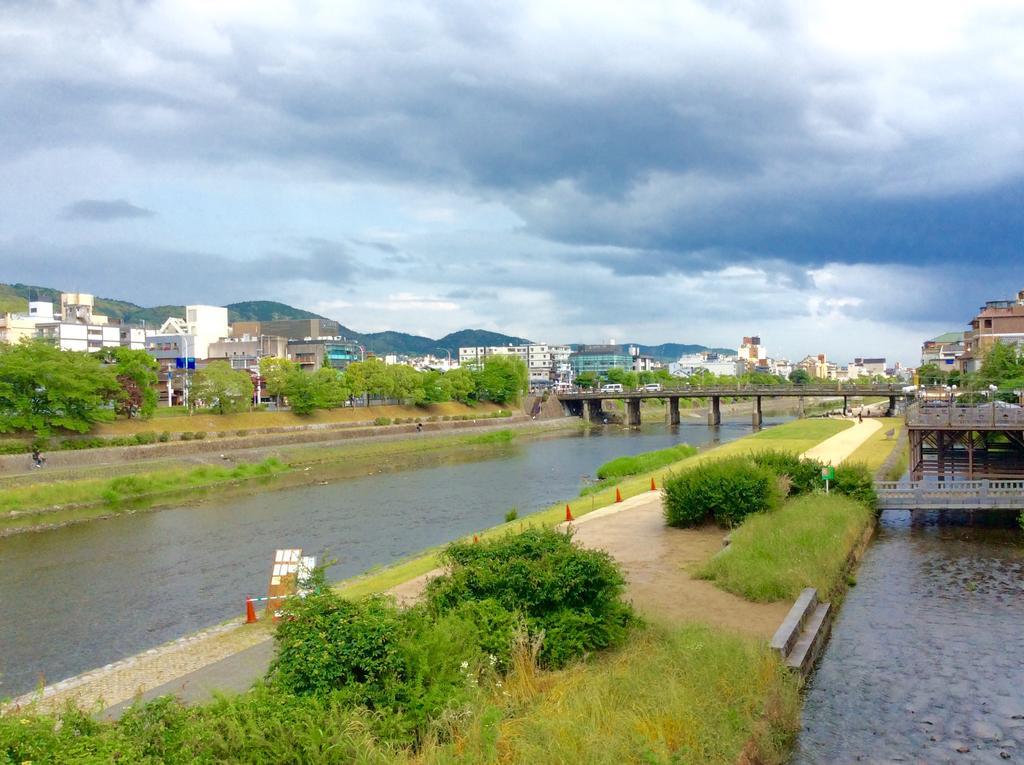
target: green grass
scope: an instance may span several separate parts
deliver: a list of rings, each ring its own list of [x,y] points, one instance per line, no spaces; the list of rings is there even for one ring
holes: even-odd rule
[[[554,673],[538,673],[520,665],[513,670],[491,703],[477,709],[448,742],[429,742],[419,761],[426,763],[485,763],[618,765],[622,763],[700,763],[704,765],[733,765],[749,740],[755,740],[759,763],[784,763],[799,726],[799,698],[796,682],[761,645],[700,624],[677,629],[650,627],[634,630],[623,649],[601,654],[597,660]]]
[[[599,479],[618,478],[655,470],[695,455],[699,451],[694,447],[684,443],[663,449],[652,451],[630,456],[619,457],[603,464],[596,470],[596,475]]]
[[[750,517],[731,534],[731,545],[695,571],[697,577],[712,580],[718,587],[753,601],[768,602],[794,599],[804,587],[816,587],[823,599],[840,589],[848,556],[872,521],[874,512],[865,505],[840,495],[813,494],[790,500],[779,510]]]
[[[468,445],[484,445],[507,444],[512,442],[516,438],[516,433],[510,429],[504,429],[468,437],[463,442]]]
[[[276,459],[269,459],[259,463],[246,463],[233,466],[205,466],[189,469],[177,469],[119,476],[114,478],[42,483],[9,488],[0,493],[0,512],[37,510],[57,506],[93,504],[111,506],[127,501],[164,493],[176,493],[186,489],[197,489],[225,482],[234,482],[275,475],[285,471],[286,467]]]
[[[859,462],[865,464],[872,473],[878,470],[886,460],[897,445],[904,423],[903,418],[883,418],[879,420],[881,428],[874,433],[848,458],[848,462]],[[893,438],[887,438],[885,434],[890,430],[895,430]]]

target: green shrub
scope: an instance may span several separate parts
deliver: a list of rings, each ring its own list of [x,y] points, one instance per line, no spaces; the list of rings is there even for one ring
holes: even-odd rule
[[[442,421],[444,421],[446,422],[451,420],[453,418],[449,415],[446,415],[442,416]]]
[[[0,455],[8,455],[28,453],[32,451],[33,446],[30,442],[11,441],[0,443]]]
[[[179,437],[181,441],[189,441],[193,440],[193,433],[186,431],[181,433]]]
[[[165,443],[171,440],[171,433],[165,430],[160,433],[158,437],[158,442]]]
[[[158,439],[158,434],[153,431],[144,431],[135,434],[134,439],[135,443],[139,445],[146,445],[156,443]]]
[[[778,476],[786,476],[790,482],[790,494],[797,495],[808,493],[822,487],[821,470],[824,465],[819,460],[802,458],[796,453],[774,450],[768,450],[753,454],[749,457],[754,463],[771,470]]]
[[[590,651],[606,648],[621,642],[633,618],[631,608],[621,600],[625,581],[618,567],[606,552],[580,548],[568,536],[551,530],[529,529],[519,534],[508,534],[496,540],[474,544],[456,543],[447,547],[442,557],[450,567],[450,574],[430,580],[427,590],[428,605],[437,613],[447,613],[469,602],[492,601],[509,612],[522,616],[531,635],[545,635],[539,658],[543,666],[560,667]]]
[[[205,439],[207,437],[207,433],[204,431],[198,431],[193,434],[194,439],[199,440]]]
[[[374,729],[390,740],[414,742],[426,731],[429,722],[446,709],[464,704],[474,692],[479,673],[489,665],[477,644],[486,637],[468,617],[468,609],[431,620],[424,608],[400,609],[387,599],[373,598],[353,603],[328,590],[302,598],[291,599],[285,606],[285,616],[274,635],[278,653],[271,669],[270,680],[278,687],[290,693],[328,697],[352,707],[363,707],[375,713]]]
[[[438,421],[438,417],[436,416],[430,416],[426,418],[426,422],[433,423]]]
[[[877,507],[877,495],[875,491],[873,477],[866,465],[859,463],[843,463],[835,469],[835,478],[829,487],[836,491],[864,504],[873,509]]]
[[[504,517],[505,523],[510,523],[518,518],[518,510],[516,507],[512,507],[505,513]]]
[[[740,524],[749,514],[773,509],[781,498],[778,478],[771,470],[757,465],[744,456],[703,463],[678,475],[671,476],[664,484],[664,511],[667,523],[673,526],[692,526],[701,524],[712,518],[722,527],[732,527]]]
[[[697,454],[698,450],[687,444],[679,444],[675,446],[631,456],[619,457],[600,466],[596,472],[597,478],[602,479],[630,476],[658,469]]]
[[[248,434],[248,430],[244,429],[239,429],[241,430],[236,431],[236,436],[241,437],[246,437]]]
[[[379,416],[374,419],[373,424],[378,426],[391,425],[392,421],[389,417]]]

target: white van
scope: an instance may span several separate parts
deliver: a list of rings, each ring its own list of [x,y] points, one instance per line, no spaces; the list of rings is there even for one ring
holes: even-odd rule
[[[622,384],[612,383],[603,385],[600,389],[600,392],[611,393],[620,393],[624,391]]]
[[[659,383],[648,383],[643,386],[642,389],[645,392],[658,392],[662,391],[662,385]]]

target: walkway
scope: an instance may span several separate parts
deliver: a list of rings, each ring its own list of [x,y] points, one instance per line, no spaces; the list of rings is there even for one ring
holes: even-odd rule
[[[852,454],[874,433],[881,428],[881,423],[873,419],[865,419],[829,438],[803,453],[802,457],[819,460],[824,463],[838,465]]]

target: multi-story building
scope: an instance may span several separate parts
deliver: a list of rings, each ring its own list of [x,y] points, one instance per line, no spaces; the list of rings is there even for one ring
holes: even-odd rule
[[[210,344],[207,357],[208,360],[227,360],[234,369],[242,369],[258,373],[260,359],[265,357],[288,358],[288,341],[282,337],[267,335],[260,335],[253,337],[247,336],[226,338]]]
[[[711,351],[692,354],[685,354],[676,362],[669,365],[669,371],[673,376],[687,378],[698,372],[708,372],[718,376],[737,376],[746,371],[746,366],[743,360],[737,356],[727,356]]]
[[[759,367],[763,367],[767,366],[767,350],[761,344],[761,338],[758,336],[744,336],[737,352],[737,356],[744,364],[748,371],[754,371]]]
[[[568,364],[572,350],[570,346],[538,343],[519,345],[459,347],[459,365],[473,365],[482,363],[486,358],[493,356],[510,356],[520,359],[527,366],[531,382],[540,382],[553,380],[558,374],[560,368],[564,370]]]
[[[337,321],[317,318],[315,319],[293,319],[252,322],[239,322],[239,326],[245,325],[246,333],[253,336],[261,334],[283,337],[289,340],[302,340],[308,338],[336,338],[341,337],[341,326]]]
[[[922,344],[921,359],[921,365],[934,364],[942,371],[952,371],[959,368],[959,360],[964,350],[964,336],[962,332],[948,332],[926,341]]]
[[[584,373],[590,372],[600,376],[606,375],[610,369],[615,368],[626,370],[633,370],[633,358],[627,350],[620,345],[609,344],[605,345],[580,345],[568,356],[573,375],[577,377]]]
[[[999,300],[986,302],[977,315],[970,323],[970,327],[963,335],[963,351],[960,357],[959,366],[961,371],[970,372],[979,370],[986,354],[997,342],[1018,346],[1024,345],[1024,290],[1018,292],[1015,300]]]
[[[361,360],[361,351],[359,345],[341,337],[319,337],[317,338],[293,339],[287,340],[287,357],[299,365],[305,371],[313,372],[326,365],[334,369],[345,370],[352,362]]]
[[[806,357],[796,365],[796,368],[802,369],[808,372],[811,377],[817,380],[835,379],[838,372],[838,368],[835,364],[828,362],[826,354],[821,353],[816,355],[810,355]]]

